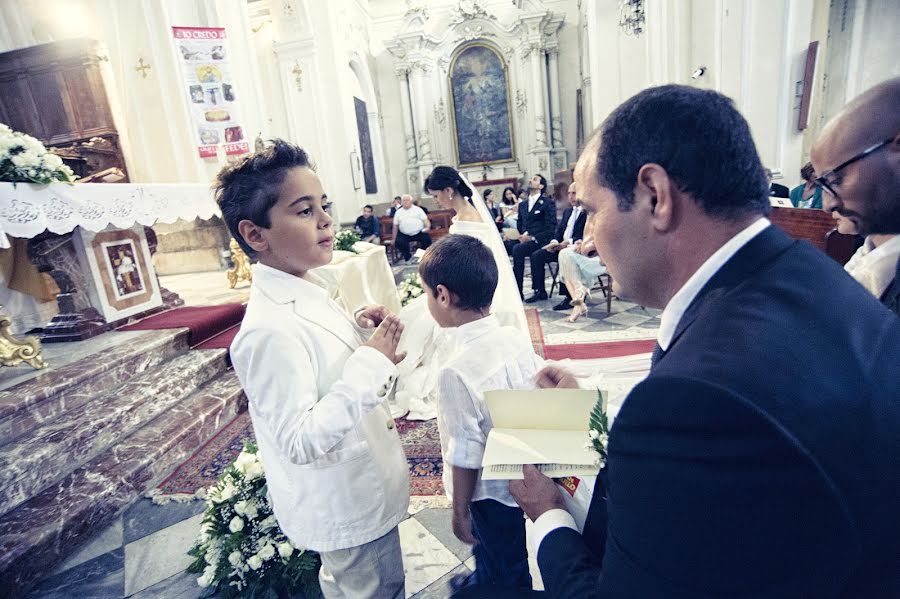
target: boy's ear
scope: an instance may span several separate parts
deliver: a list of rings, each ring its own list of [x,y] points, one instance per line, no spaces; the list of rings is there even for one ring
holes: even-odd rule
[[[243,219],[238,224],[238,231],[246,243],[256,252],[263,252],[268,250],[268,241],[262,233],[262,227],[247,219]]]
[[[436,288],[437,295],[436,299],[439,304],[443,307],[448,307],[452,306],[453,302],[452,294],[447,287],[439,283]]]

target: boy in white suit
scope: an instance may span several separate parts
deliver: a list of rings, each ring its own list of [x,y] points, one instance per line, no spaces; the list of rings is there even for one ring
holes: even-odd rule
[[[229,230],[245,252],[256,259],[249,302],[240,332],[230,347],[233,364],[247,396],[257,442],[265,464],[268,488],[276,517],[283,532],[294,544],[320,552],[322,563],[319,578],[326,598],[403,598],[404,578],[397,525],[406,516],[409,498],[407,462],[385,400],[397,376],[396,364],[404,357],[395,353],[403,325],[382,306],[364,307],[353,321],[334,301],[312,270],[331,262],[333,229],[321,184],[303,149],[278,139],[274,145],[219,173],[215,195]],[[364,330],[376,326],[374,333]]]

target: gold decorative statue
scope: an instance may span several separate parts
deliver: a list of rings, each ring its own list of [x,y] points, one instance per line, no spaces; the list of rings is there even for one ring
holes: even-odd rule
[[[0,313],[0,366],[17,366],[24,361],[36,369],[41,369],[47,366],[41,355],[41,346],[39,340],[35,337],[26,337],[21,340],[14,338],[10,331],[11,321],[9,317]]]
[[[230,242],[231,256],[235,266],[226,273],[230,288],[234,289],[237,283],[244,280],[252,282],[252,273],[250,267],[250,260],[240,247],[238,243],[232,238]]]

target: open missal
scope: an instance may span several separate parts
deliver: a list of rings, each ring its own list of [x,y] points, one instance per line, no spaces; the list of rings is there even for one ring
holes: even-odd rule
[[[588,445],[588,436],[590,413],[600,394],[603,398],[602,405],[606,410],[606,395],[605,391],[572,389],[538,389],[534,390],[506,390],[486,391],[485,398],[494,427],[488,435],[483,460],[482,480],[500,480],[521,479],[523,464],[534,464],[547,476],[553,478],[572,476],[593,476],[598,472],[597,455]]]

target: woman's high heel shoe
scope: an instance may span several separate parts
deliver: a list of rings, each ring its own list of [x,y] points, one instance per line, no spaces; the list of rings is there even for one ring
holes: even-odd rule
[[[573,301],[573,307],[572,312],[566,320],[570,323],[574,323],[582,316],[586,314],[588,310],[582,299],[581,301]]]

